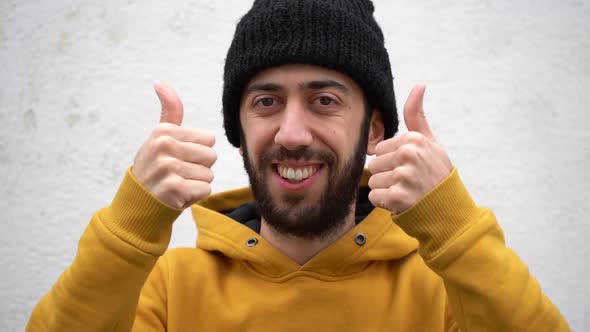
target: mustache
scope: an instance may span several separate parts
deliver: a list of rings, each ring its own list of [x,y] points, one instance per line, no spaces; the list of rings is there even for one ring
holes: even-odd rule
[[[268,151],[261,156],[261,160],[262,164],[270,164],[274,160],[280,161],[291,160],[303,160],[307,161],[312,159],[317,160],[323,161],[328,165],[332,165],[336,163],[336,158],[333,153],[326,151],[320,151],[316,150],[306,147],[296,150],[289,150],[281,146],[277,146]]]

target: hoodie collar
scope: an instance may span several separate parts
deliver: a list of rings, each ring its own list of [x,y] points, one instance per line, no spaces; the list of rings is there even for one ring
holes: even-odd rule
[[[193,217],[198,228],[197,247],[209,251],[218,251],[231,258],[242,261],[259,273],[269,278],[276,279],[288,278],[301,273],[310,273],[329,278],[352,274],[360,271],[373,261],[401,259],[417,249],[418,242],[406,234],[393,221],[389,211],[379,208],[374,208],[367,202],[369,171],[365,170],[359,185],[359,201],[357,205],[357,225],[344,235],[304,264],[300,265],[275,248],[258,234],[256,224],[259,220],[252,193],[249,187],[228,191],[214,195],[192,207]]]

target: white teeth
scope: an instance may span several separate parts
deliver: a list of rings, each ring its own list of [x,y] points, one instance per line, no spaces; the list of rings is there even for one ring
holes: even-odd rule
[[[309,174],[308,168],[304,168],[302,174],[302,178],[308,178],[310,173]]]
[[[318,169],[316,166],[311,166],[299,168],[294,168],[277,165],[277,170],[281,177],[294,181],[300,181],[309,177],[316,173]]]
[[[295,180],[300,181],[302,178],[302,173],[301,169],[297,169],[295,172]]]

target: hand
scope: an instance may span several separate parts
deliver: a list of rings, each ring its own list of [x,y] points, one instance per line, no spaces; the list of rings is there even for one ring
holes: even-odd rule
[[[368,167],[372,175],[368,183],[370,188],[369,199],[374,206],[390,210],[393,214],[399,214],[410,208],[442,181],[449,175],[453,167],[446,153],[434,138],[424,113],[423,106],[423,100],[425,89],[425,85],[416,85],[411,91],[404,107],[404,120],[408,130],[406,134],[380,142],[375,148],[376,158],[369,163]]]
[[[142,185],[164,203],[178,209],[183,209],[207,197],[211,191],[211,183],[214,177],[211,168],[217,158],[216,152],[212,148],[215,142],[215,138],[212,134],[197,130],[180,127],[183,116],[183,104],[179,97],[172,89],[161,83],[156,83],[154,87],[162,108],[160,122],[136,155],[132,172]]]

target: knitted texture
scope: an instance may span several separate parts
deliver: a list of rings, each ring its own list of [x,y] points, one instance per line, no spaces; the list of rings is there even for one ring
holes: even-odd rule
[[[392,137],[397,131],[398,121],[390,62],[381,29],[373,17],[374,7],[370,0],[256,0],[250,10],[239,22],[226,58],[224,73],[223,110],[225,132],[230,143],[236,147],[240,146],[240,133],[239,110],[243,91],[254,75],[268,68],[289,64],[310,64],[324,67],[341,72],[349,76],[362,88],[370,106],[380,110],[383,118],[386,138]]]

